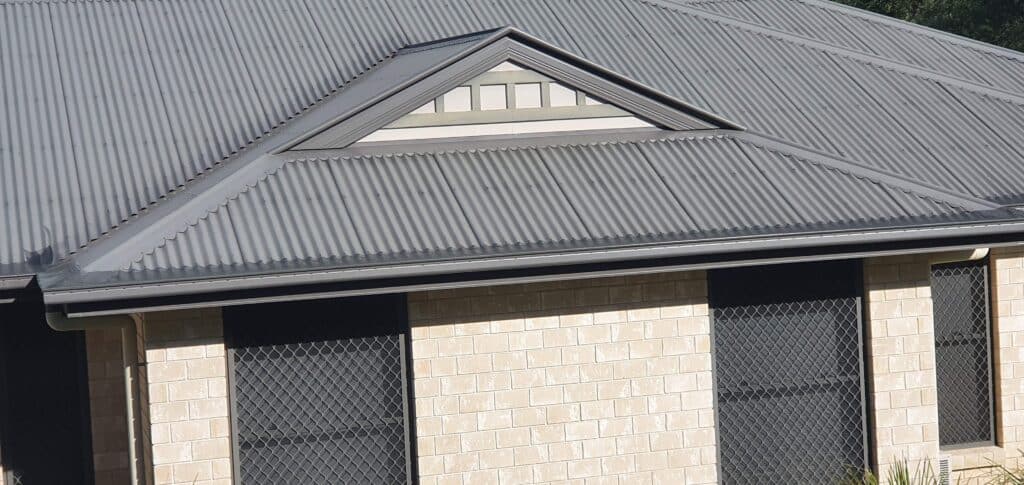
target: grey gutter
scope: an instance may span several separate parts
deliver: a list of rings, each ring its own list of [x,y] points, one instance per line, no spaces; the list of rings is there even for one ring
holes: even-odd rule
[[[250,276],[104,287],[68,289],[42,289],[46,305],[62,305],[127,299],[163,297],[229,291],[394,278],[398,278],[563,266],[578,264],[594,264],[666,258],[734,254],[743,252],[907,241],[962,237],[991,236],[1024,233],[1024,221],[1010,221],[961,225],[862,231],[846,233],[831,233],[713,241],[701,243],[681,243],[601,250],[572,251],[560,253],[371,267],[254,275]]]
[[[479,279],[444,282],[387,286],[331,291],[323,291],[238,298],[215,298],[208,301],[198,301],[179,303],[125,305],[112,309],[83,309],[67,306],[69,317],[85,317],[150,312],[284,302],[412,292],[547,282],[685,271],[695,271],[761,265],[795,263],[932,253],[943,253],[949,251],[969,251],[973,254],[977,249],[977,243],[937,247],[838,253],[834,254],[740,260],[723,263],[703,263],[668,265],[653,267],[604,270],[517,277]],[[1002,247],[1024,244],[1020,242],[1009,243],[985,244],[989,247]]]

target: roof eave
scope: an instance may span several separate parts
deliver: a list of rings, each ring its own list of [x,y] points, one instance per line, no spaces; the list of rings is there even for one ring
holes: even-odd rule
[[[836,233],[795,234],[780,236],[655,245],[568,252],[353,268],[324,269],[313,271],[269,273],[201,279],[84,287],[60,286],[70,281],[59,275],[40,278],[45,303],[49,305],[105,305],[104,313],[122,313],[161,306],[152,303],[167,298],[189,298],[206,301],[203,306],[217,306],[235,301],[248,303],[252,298],[233,298],[238,292],[255,291],[262,295],[285,294],[294,299],[331,297],[354,292],[361,294],[421,290],[456,284],[464,286],[499,284],[547,279],[567,279],[640,272],[653,272],[845,258],[949,250],[983,246],[990,247],[1024,244],[1024,219],[967,224],[866,230]],[[331,285],[347,285],[348,289],[324,290]]]

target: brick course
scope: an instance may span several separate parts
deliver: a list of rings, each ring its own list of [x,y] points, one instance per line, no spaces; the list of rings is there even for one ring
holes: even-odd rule
[[[927,255],[869,259],[865,264],[866,299],[869,320],[867,342],[869,368],[868,377],[871,381],[874,427],[871,440],[876,452],[878,466],[882,475],[890,464],[905,458],[914,468],[921,460],[937,458],[938,452],[938,414],[936,390],[934,341],[929,259]]]
[[[970,483],[988,483],[994,462],[1012,469],[1024,466],[1020,450],[1024,449],[1024,248],[998,248],[992,250],[990,258],[990,287],[992,291],[991,313],[993,321],[993,356],[995,388],[995,406],[997,446],[991,446],[950,451],[953,469],[958,471],[955,477],[979,477]]]
[[[716,453],[706,279],[702,271],[646,276],[422,292],[409,295],[417,458],[421,484],[530,483],[715,483]],[[874,427],[871,438],[882,471],[897,458],[934,460],[940,453],[952,455],[957,478],[988,474],[990,461],[1020,466],[1017,449],[1024,448],[1024,344],[1024,249],[992,251],[992,281],[998,432],[1000,445],[947,452],[939,450],[929,256],[875,258],[865,262],[868,370]],[[229,483],[231,471],[225,358],[219,309],[145,314],[145,354],[147,362],[150,456],[157,483]]]
[[[710,348],[710,332],[704,272],[659,275],[413,293],[409,298],[419,473],[423,484],[542,483],[573,481],[580,483],[714,483],[716,458]]]
[[[116,328],[91,330],[86,332],[86,346],[90,408],[92,428],[92,443],[96,484],[100,485],[128,483],[130,475],[128,427],[127,422],[123,356],[122,351],[122,331]]]
[[[870,320],[869,353],[872,362],[870,378],[874,385],[876,448],[882,470],[895,458],[906,457],[912,462],[922,459],[934,460],[940,455],[950,455],[954,481],[966,484],[988,482],[992,477],[994,463],[1013,468],[1024,465],[1019,450],[1024,448],[1024,309],[1024,248],[992,249],[990,269],[992,299],[996,432],[996,445],[950,450],[939,450],[934,363],[934,342],[930,285],[930,257],[925,255],[875,259],[867,261],[866,272]]]
[[[147,314],[143,317],[149,429],[148,438],[150,445],[148,460],[153,465],[154,484],[207,484],[230,485],[232,471],[226,360],[220,308]]]

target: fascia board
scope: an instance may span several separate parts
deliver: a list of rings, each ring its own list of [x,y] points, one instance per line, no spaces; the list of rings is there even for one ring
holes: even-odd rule
[[[723,255],[770,250],[814,248],[845,245],[919,241],[923,244],[930,240],[961,237],[975,237],[1024,234],[1024,219],[1007,221],[945,226],[893,229],[881,229],[851,232],[729,239],[694,243],[682,243],[543,254],[404,264],[358,268],[327,269],[298,272],[184,281],[130,284],[110,287],[78,288],[65,288],[49,285],[43,287],[44,301],[51,305],[204,293],[231,290],[264,288],[448,274],[462,274],[513,269],[552,267],[580,264],[595,264],[668,258]]]

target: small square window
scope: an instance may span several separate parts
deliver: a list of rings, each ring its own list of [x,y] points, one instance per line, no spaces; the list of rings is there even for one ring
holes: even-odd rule
[[[515,84],[516,104],[516,108],[522,109],[527,108],[539,108],[542,106],[541,99],[541,89],[539,83]]]
[[[480,87],[480,110],[502,110],[507,109],[506,85],[484,85]]]
[[[443,98],[444,104],[444,112],[465,112],[470,111],[472,107],[471,100],[471,88],[467,86],[460,86],[446,93]]]
[[[557,83],[549,83],[550,101],[550,107],[557,107],[576,106],[576,91]]]

